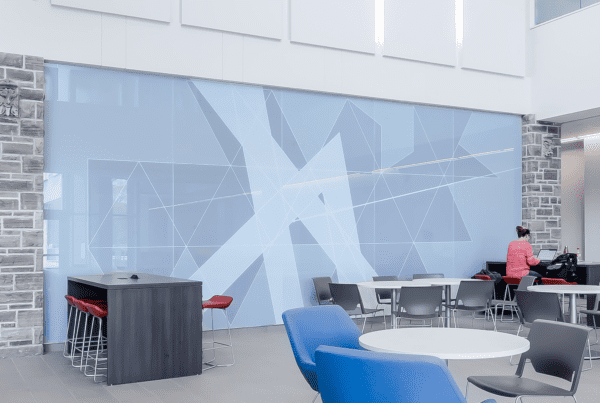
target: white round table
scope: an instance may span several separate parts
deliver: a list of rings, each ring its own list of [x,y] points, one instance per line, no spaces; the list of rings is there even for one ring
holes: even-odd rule
[[[358,286],[373,289],[388,289],[392,291],[391,308],[392,328],[396,327],[395,315],[396,309],[396,297],[397,291],[403,287],[429,287],[429,284],[421,283],[416,283],[413,281],[367,281],[363,282],[357,283]]]
[[[444,360],[455,359],[484,359],[510,356],[520,354],[530,349],[530,342],[525,338],[506,333],[475,329],[453,328],[406,328],[402,329],[392,329],[372,332],[359,336],[359,344],[367,350],[391,353],[425,355],[434,356]]]
[[[446,306],[450,306],[451,302],[451,286],[456,285],[460,285],[460,281],[482,281],[484,280],[474,279],[448,278],[425,278],[421,279],[416,279],[412,281],[426,284],[438,286],[445,286],[445,300]],[[450,310],[446,308],[445,313],[445,327],[450,329],[451,325],[451,321]]]
[[[535,286],[528,286],[527,291],[561,294],[567,294],[569,297],[569,305],[570,323],[577,324],[576,297],[577,294],[600,294],[600,286],[590,285],[539,285]]]

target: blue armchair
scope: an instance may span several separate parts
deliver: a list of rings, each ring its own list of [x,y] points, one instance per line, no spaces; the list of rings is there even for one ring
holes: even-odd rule
[[[417,355],[405,355],[355,350],[321,345],[316,351],[317,378],[323,403],[342,403],[399,402],[408,403],[412,402],[427,403],[466,403],[466,400],[443,361],[436,357]],[[482,403],[496,403],[495,400],[487,400]]]
[[[323,305],[312,307],[293,309],[286,311],[282,314],[283,320],[298,367],[313,390],[319,392],[316,372],[315,355],[315,350],[322,345],[343,347],[351,349],[361,349],[358,340],[362,333],[342,307],[335,305]]]

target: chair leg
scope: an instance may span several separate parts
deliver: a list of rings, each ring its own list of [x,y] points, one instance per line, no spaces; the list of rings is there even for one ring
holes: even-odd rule
[[[366,321],[367,317],[365,316],[363,321],[362,332],[364,335],[365,324],[366,326]]]
[[[467,381],[465,393],[465,400],[467,403],[468,399],[468,394],[469,386],[469,382]]]
[[[63,357],[67,357],[70,356],[66,354],[67,348],[67,346],[69,342],[69,331],[72,314],[72,311],[74,307],[75,306],[71,305],[69,307],[69,311],[67,328],[67,332],[65,341],[63,349]],[[73,331],[74,333],[74,328]]]
[[[591,369],[592,369],[593,365],[593,361],[591,353],[591,347],[589,337],[589,333],[588,335],[587,342],[588,348],[588,352],[590,359],[589,358],[590,363],[590,367],[588,368],[582,369],[582,373],[583,371],[587,371]]]
[[[317,397],[319,397],[320,393],[318,391],[317,393],[313,399],[312,402],[313,403],[316,401]]]
[[[513,356],[510,356],[509,363],[511,365],[516,365],[518,364],[513,364],[512,361]],[[518,336],[522,327],[522,325],[520,324],[516,335]]]

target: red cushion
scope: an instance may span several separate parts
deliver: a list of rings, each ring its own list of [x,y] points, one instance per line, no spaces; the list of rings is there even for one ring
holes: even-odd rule
[[[93,315],[99,318],[102,318],[107,316],[107,311],[106,307],[101,307],[97,305],[88,303],[84,303],[89,312]]]
[[[205,309],[224,309],[228,307],[229,307],[233,300],[233,298],[228,296],[226,296],[214,295],[210,300],[203,302],[202,308]]]
[[[477,279],[490,281],[491,279],[491,277],[487,275],[475,275],[474,277]]]
[[[520,284],[521,278],[517,277],[507,276],[502,276],[503,279],[507,284],[516,285]]]
[[[67,295],[65,295],[66,300],[67,300],[69,305],[74,305],[72,306],[76,305],[74,303],[75,298],[71,296]]]

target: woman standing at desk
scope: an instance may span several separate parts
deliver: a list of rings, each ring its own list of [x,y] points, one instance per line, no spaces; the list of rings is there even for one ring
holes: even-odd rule
[[[529,243],[530,233],[529,229],[519,226],[516,227],[518,239],[511,242],[508,247],[506,271],[507,276],[521,278],[524,276],[534,276],[538,279],[542,279],[542,275],[530,269],[540,264],[540,261],[534,257],[531,244]]]

